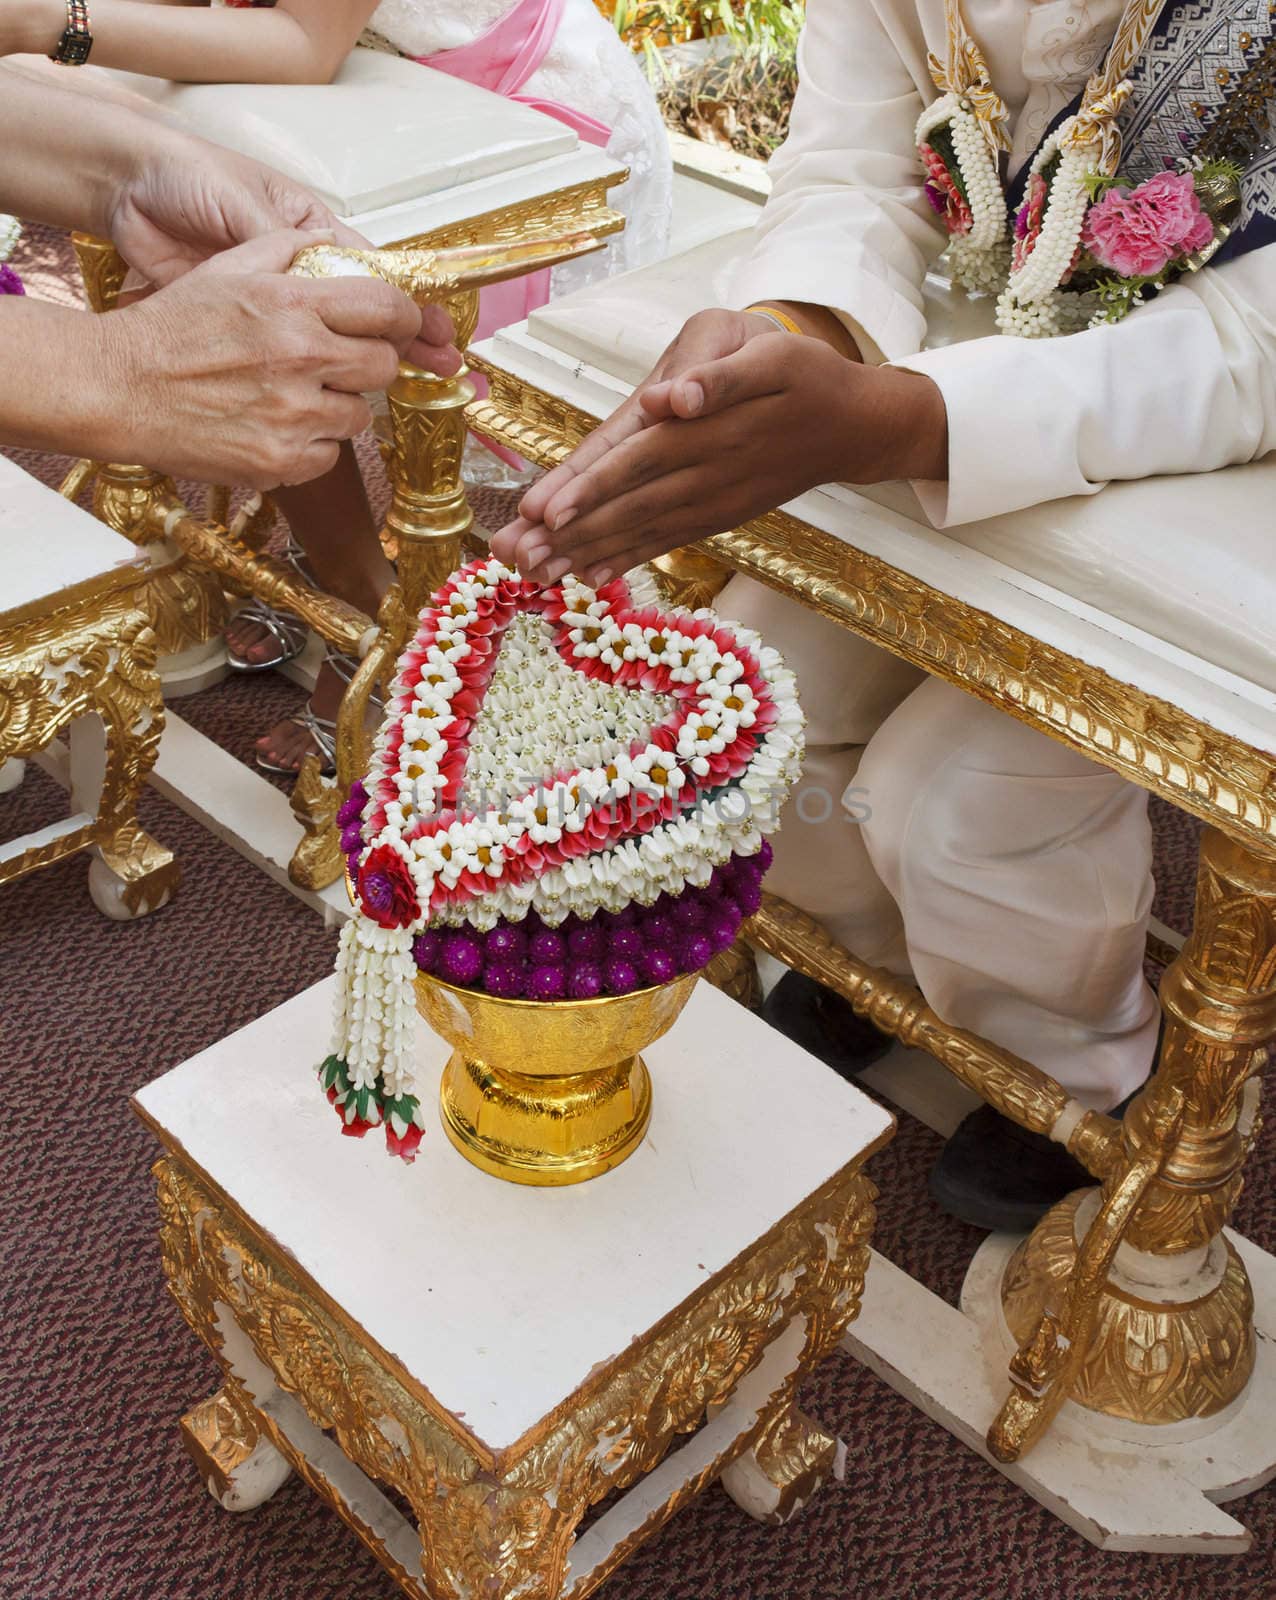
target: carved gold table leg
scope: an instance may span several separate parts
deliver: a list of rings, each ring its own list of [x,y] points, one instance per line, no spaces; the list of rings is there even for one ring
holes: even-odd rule
[[[260,1429],[253,1408],[230,1379],[213,1397],[190,1410],[181,1420],[182,1440],[209,1494],[224,1510],[247,1511],[262,1505],[291,1475],[291,1466]]]
[[[89,870],[89,893],[100,911],[115,920],[129,920],[165,905],[180,882],[180,866],[170,850],[156,841],[137,823],[136,808],[142,786],[157,758],[163,726],[162,691],[156,668],[156,641],[148,619],[139,615],[133,627],[123,634],[113,668],[96,691],[91,705],[97,717],[79,720],[70,727],[71,801],[97,810],[94,853]],[[98,732],[97,718],[105,731],[104,740]]]
[[[1124,1118],[1124,1159],[1104,1185],[1103,1208],[1091,1222],[1095,1202],[1074,1196],[1050,1213],[1015,1255],[1005,1274],[1003,1301],[1007,1325],[1022,1349],[1014,1373],[1017,1389],[989,1437],[1000,1459],[1015,1459],[1037,1436],[1024,1395],[1040,1400],[1052,1378],[1050,1346],[1061,1356],[1055,1334],[1093,1272],[1091,1261],[1121,1191],[1143,1176],[1127,1215],[1101,1252],[1112,1271],[1101,1276],[1085,1346],[1056,1364],[1067,1397],[1080,1406],[1151,1435],[1161,1426],[1199,1435],[1217,1427],[1243,1398],[1255,1364],[1254,1301],[1245,1265],[1223,1231],[1241,1190],[1244,1163],[1257,1129],[1258,1077],[1276,1033],[1276,862],[1211,829],[1203,837],[1194,932],[1161,984],[1167,1027],[1159,1070]],[[1166,1118],[1178,1104],[1177,1121],[1167,1129]]]
[[[70,787],[74,817],[39,844],[0,852],[0,884],[80,849],[92,850],[88,888],[96,906],[114,920],[132,919],[165,904],[180,881],[180,869],[171,852],[140,828],[135,809],[143,782],[156,758],[163,721],[163,704],[155,668],[156,640],[133,589],[121,590],[117,588],[58,607],[53,601],[48,612],[5,628],[0,668],[0,771],[9,772],[10,758],[35,755],[66,730],[70,747]]]
[[[790,1401],[767,1423],[754,1446],[724,1470],[720,1482],[735,1503],[757,1521],[778,1527],[792,1520],[830,1477],[840,1475],[846,1449],[837,1438],[818,1426]]]

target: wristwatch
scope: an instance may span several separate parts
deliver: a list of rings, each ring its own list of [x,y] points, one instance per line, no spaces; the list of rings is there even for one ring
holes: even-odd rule
[[[56,63],[77,66],[88,62],[93,42],[87,0],[67,0],[67,10],[68,22],[56,48],[50,55],[50,59]]]

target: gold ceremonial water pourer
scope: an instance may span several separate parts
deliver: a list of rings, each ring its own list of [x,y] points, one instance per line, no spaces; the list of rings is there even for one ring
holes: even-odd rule
[[[513,242],[451,248],[361,249],[333,244],[308,245],[293,260],[290,272],[304,277],[378,276],[393,284],[419,304],[440,302],[458,294],[563,263],[602,248],[604,241],[586,232]]]

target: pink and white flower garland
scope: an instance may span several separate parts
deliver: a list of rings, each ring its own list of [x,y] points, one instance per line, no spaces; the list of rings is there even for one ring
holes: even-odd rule
[[[953,281],[970,292],[995,293],[1004,283],[1010,255],[1007,211],[997,161],[971,99],[952,92],[944,94],[923,113],[916,127],[916,142],[927,176],[924,190],[933,209],[939,214],[949,235],[947,254]],[[952,153],[948,160],[935,146],[943,141]]]

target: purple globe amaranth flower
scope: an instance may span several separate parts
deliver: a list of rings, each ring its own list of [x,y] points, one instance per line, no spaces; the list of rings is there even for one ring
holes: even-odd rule
[[[736,895],[736,902],[743,916],[748,917],[753,916],[759,910],[762,900],[762,893],[760,882],[748,885],[742,885]]]
[[[616,929],[608,942],[608,955],[615,959],[631,962],[640,960],[645,948],[644,934],[639,927],[622,927]]]
[[[639,925],[643,939],[648,948],[668,947],[673,944],[677,936],[677,928],[671,917],[664,912],[652,912]]]
[[[608,942],[604,928],[591,922],[574,928],[567,934],[567,948],[571,957],[580,961],[595,962],[602,958],[606,951]]]
[[[527,984],[528,998],[544,1002],[562,1000],[566,991],[566,979],[562,965],[540,965],[532,969]]]
[[[522,966],[515,962],[495,962],[484,967],[483,982],[487,992],[494,997],[512,999],[522,997],[526,988],[526,980]]]
[[[26,291],[21,279],[13,268],[4,263],[0,263],[0,295],[25,295]]]
[[[361,815],[368,798],[366,790],[362,782],[357,780],[352,785],[347,799],[338,810],[336,819],[339,827],[344,828],[360,821]]]
[[[530,959],[537,965],[552,965],[562,961],[566,952],[566,943],[561,934],[553,930],[544,928],[532,935],[529,944]]]
[[[668,948],[648,948],[642,960],[642,970],[645,981],[653,985],[668,982],[678,974],[678,966],[673,955]]]
[[[439,932],[426,928],[413,941],[412,954],[417,966],[428,973],[437,972],[442,942]]]
[[[774,850],[770,840],[764,838],[758,851],[753,859],[761,872],[765,873],[770,867],[774,858]]]
[[[568,970],[567,981],[567,993],[571,999],[593,999],[602,994],[604,983],[602,968],[596,961],[583,960]]]
[[[357,881],[361,848],[348,852],[346,858],[348,875],[352,883]]]
[[[632,904],[628,904],[617,911],[609,914],[609,920],[612,926],[619,928],[632,926],[638,920],[640,913],[639,908]]]
[[[603,979],[608,992],[613,995],[628,993],[639,987],[641,983],[641,976],[637,967],[632,962],[618,958],[611,958],[604,964]]]
[[[498,924],[484,935],[484,952],[486,961],[494,963],[516,963],[521,961],[526,954],[527,938],[522,929],[506,924]]]
[[[689,935],[682,942],[679,949],[679,967],[684,972],[697,971],[707,965],[715,953],[712,942],[706,934],[696,932]]]
[[[739,915],[713,914],[706,923],[705,932],[715,954],[726,950],[734,943],[740,924]]]
[[[445,980],[463,986],[471,985],[478,978],[483,966],[482,950],[478,939],[473,933],[457,931],[444,934],[439,960],[439,973]]]
[[[698,927],[704,920],[704,911],[698,894],[686,890],[674,903],[671,914],[673,922],[681,929]]]
[[[343,829],[340,836],[340,845],[343,853],[347,855],[356,854],[360,849],[362,844],[361,825],[357,820]]]

